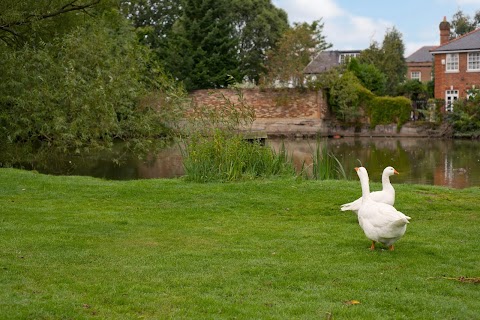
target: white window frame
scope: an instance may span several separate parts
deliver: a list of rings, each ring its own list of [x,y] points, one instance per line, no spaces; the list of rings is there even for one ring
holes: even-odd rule
[[[445,94],[446,92],[445,98],[446,96],[445,103],[445,111],[448,112],[453,112],[453,108],[454,102],[458,100],[459,98],[459,91],[457,90],[452,89],[450,90],[446,90]]]
[[[467,71],[480,71],[480,52],[475,52],[471,53],[468,53],[467,67]]]
[[[458,72],[459,70],[459,54],[457,53],[453,53],[451,54],[446,54],[446,72]]]
[[[419,71],[412,71],[411,74],[410,78],[412,79],[410,80],[417,80],[421,81],[421,72]]]

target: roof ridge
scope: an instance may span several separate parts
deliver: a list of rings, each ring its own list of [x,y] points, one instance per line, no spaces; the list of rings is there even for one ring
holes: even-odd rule
[[[478,28],[476,28],[476,29],[466,33],[460,36],[450,40],[445,43],[440,45],[435,48],[435,50],[441,47],[445,46],[462,39],[476,32],[480,31],[480,27]]]

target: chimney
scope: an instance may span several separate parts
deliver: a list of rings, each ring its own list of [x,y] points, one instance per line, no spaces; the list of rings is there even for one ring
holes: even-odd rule
[[[447,21],[445,15],[444,18],[442,22],[441,22],[439,26],[440,32],[440,45],[444,45],[446,43],[450,40],[450,23]]]

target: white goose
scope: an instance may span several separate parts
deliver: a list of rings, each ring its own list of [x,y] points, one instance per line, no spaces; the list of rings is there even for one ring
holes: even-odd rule
[[[397,170],[390,166],[388,166],[383,170],[382,177],[382,191],[375,191],[369,194],[373,201],[385,203],[393,206],[395,201],[395,190],[390,181],[389,177],[395,174],[399,174]],[[360,207],[362,200],[362,196],[356,200],[352,202],[341,205],[341,210],[346,211],[350,210],[351,211],[357,212]]]
[[[358,221],[366,236],[372,241],[371,250],[375,250],[375,242],[381,242],[391,250],[395,250],[393,244],[405,234],[406,226],[409,222],[410,217],[397,210],[391,205],[372,200],[369,187],[369,179],[367,171],[364,167],[360,167],[355,169],[360,179],[362,191],[361,205],[358,211]]]

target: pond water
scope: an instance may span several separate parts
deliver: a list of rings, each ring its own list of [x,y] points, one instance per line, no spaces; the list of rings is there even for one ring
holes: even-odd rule
[[[297,169],[311,165],[313,152],[319,142],[321,147],[325,147],[337,157],[343,166],[349,178],[357,179],[354,168],[361,164],[368,169],[371,181],[380,182],[383,168],[390,165],[401,173],[392,178],[393,183],[405,183],[449,186],[455,188],[462,188],[480,185],[480,142],[467,140],[445,140],[414,138],[341,138],[339,139],[302,139],[292,140],[268,139],[267,145],[278,151],[283,144],[292,158]],[[34,169],[42,173],[61,175],[85,175],[116,180],[160,178],[171,178],[178,177],[183,175],[182,157],[177,145],[163,149],[160,153],[145,160],[139,160],[135,156],[127,154],[121,162],[112,162],[113,156],[107,153],[85,158],[72,156],[63,158],[55,157],[44,163],[17,163],[13,166],[29,170]]]
[[[337,157],[347,173],[347,177],[351,179],[357,179],[354,168],[362,165],[366,167],[369,172],[370,180],[376,182],[381,182],[381,176],[383,169],[387,166],[393,166],[400,174],[391,178],[392,182],[416,184],[439,185],[457,188],[462,188],[474,186],[480,186],[480,142],[468,140],[448,140],[417,138],[342,138],[336,139],[320,140],[322,144]],[[292,152],[294,161],[298,168],[304,160],[307,165],[311,163],[312,148],[315,148],[316,141],[302,140],[295,141],[285,141],[286,148]],[[278,151],[282,142],[272,140],[272,147]]]

